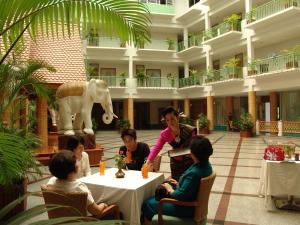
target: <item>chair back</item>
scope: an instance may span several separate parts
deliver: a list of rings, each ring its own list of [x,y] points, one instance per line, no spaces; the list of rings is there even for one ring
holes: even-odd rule
[[[208,206],[209,198],[214,181],[216,176],[216,172],[212,171],[214,172],[209,176],[201,179],[201,180],[198,191],[197,198],[198,206],[195,207],[195,210],[194,219],[197,223],[207,217],[208,211]]]
[[[161,160],[162,156],[161,155],[157,155],[154,160],[153,163],[153,172],[158,172],[160,169]]]
[[[41,188],[45,203],[48,209],[53,207],[53,204],[65,207],[61,207],[48,211],[47,210],[49,219],[54,218],[62,217],[77,216],[87,216],[87,193],[67,193],[59,191],[56,191],[52,189],[47,187],[46,185],[42,185]]]

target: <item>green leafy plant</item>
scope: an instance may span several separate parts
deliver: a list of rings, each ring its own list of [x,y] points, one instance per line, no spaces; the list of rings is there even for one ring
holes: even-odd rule
[[[150,22],[148,9],[146,5],[136,0],[105,0],[107,1],[91,0],[88,2],[84,0],[72,1],[74,0],[59,0],[55,1],[49,0],[25,0],[27,1],[13,0],[9,1],[5,0],[0,0],[0,38],[5,50],[4,54],[0,60],[0,64],[2,64],[19,40],[23,40],[23,34],[28,31],[34,40],[38,35],[46,34],[55,37],[59,29],[63,30],[63,35],[71,36],[74,33],[75,27],[74,25],[78,25],[77,32],[88,32],[87,25],[96,29],[100,23],[103,32],[112,36],[117,36],[123,41],[131,40],[136,43],[139,36],[145,40],[150,41],[150,33],[148,27]]]
[[[168,45],[168,50],[174,50],[175,48],[175,40],[171,38],[167,38],[166,41]]]
[[[191,118],[184,116],[185,117],[180,117],[180,123],[184,124],[191,125],[193,124],[193,120]]]
[[[207,128],[209,124],[209,120],[208,120],[207,116],[201,113],[201,114],[198,115],[198,124],[200,129],[203,128]]]
[[[191,69],[189,70],[190,76],[196,76],[198,72],[196,69]]]
[[[239,22],[241,18],[241,16],[236,14],[232,14],[231,16],[225,18],[224,21],[224,22],[230,26],[232,30],[239,30]]]
[[[130,121],[126,119],[119,119],[117,122],[118,127],[121,129],[129,129],[130,127]]]
[[[175,85],[175,75],[171,73],[168,73],[167,76],[167,78],[170,82],[172,87],[176,86]]]
[[[256,20],[257,14],[257,8],[255,5],[246,15],[247,24],[248,24]]]
[[[120,86],[124,87],[126,84],[126,73],[124,72],[120,74],[119,77],[121,78],[120,81]]]
[[[122,169],[125,168],[126,164],[125,156],[124,155],[116,154],[114,157],[115,161],[115,165],[118,169]]]
[[[251,119],[251,115],[248,113],[242,113],[239,120],[238,121],[238,126],[241,131],[250,131],[254,126],[254,125]]]

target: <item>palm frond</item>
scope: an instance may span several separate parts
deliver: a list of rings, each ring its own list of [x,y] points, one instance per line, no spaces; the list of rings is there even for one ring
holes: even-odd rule
[[[136,42],[137,37],[141,36],[146,40],[150,40],[150,34],[148,28],[150,21],[148,16],[149,12],[145,4],[135,0],[59,0],[0,0],[0,36],[5,46],[9,46],[9,41],[6,35],[10,36],[11,41],[15,40],[28,24],[29,26],[29,33],[34,40],[40,34],[49,33],[53,36],[57,35],[59,27],[70,36],[74,29],[74,24],[80,25],[82,22],[82,32],[86,32],[86,27],[90,24],[96,28],[100,23],[102,28],[101,32],[110,36],[118,36],[123,42],[128,41]]]

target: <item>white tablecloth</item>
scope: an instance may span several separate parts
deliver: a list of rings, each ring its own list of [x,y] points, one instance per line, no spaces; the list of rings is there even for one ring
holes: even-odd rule
[[[116,178],[115,174],[118,170],[115,168],[112,168],[105,170],[105,175],[101,177],[99,173],[79,179],[88,186],[96,202],[104,202],[110,204],[117,203],[120,209],[124,216],[124,220],[129,221],[129,225],[136,225],[140,224],[141,208],[143,201],[148,198],[154,195],[155,190],[157,186],[162,183],[164,179],[164,175],[161,173],[155,173],[149,172],[149,178],[145,179],[142,176],[141,171],[137,171],[129,170],[127,171],[123,170],[125,173],[125,178]]]
[[[258,193],[265,196],[265,205],[270,211],[274,208],[271,196],[288,196],[286,195],[300,196],[300,161],[295,162],[295,161],[291,162],[279,161],[273,161],[263,160],[261,170],[260,176],[259,189]]]

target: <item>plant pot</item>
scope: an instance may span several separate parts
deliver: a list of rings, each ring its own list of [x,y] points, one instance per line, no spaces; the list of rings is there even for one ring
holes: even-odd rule
[[[253,134],[251,130],[249,131],[240,131],[240,137],[246,137],[244,138],[251,137],[252,137]]]
[[[248,76],[255,75],[257,74],[257,70],[249,70],[248,72]]]
[[[116,175],[116,178],[124,178],[125,174],[121,168],[120,167],[115,175]]]
[[[209,134],[209,131],[207,127],[203,127],[205,128],[200,128],[200,134]]]
[[[27,191],[27,181],[26,179],[22,179],[24,180],[15,183],[9,188],[1,186],[0,187],[0,209],[7,205],[13,201],[24,195]],[[23,201],[10,211],[2,220],[7,220],[13,216],[14,216],[19,213],[24,211],[26,208],[27,203],[27,199],[26,197],[24,201]]]

